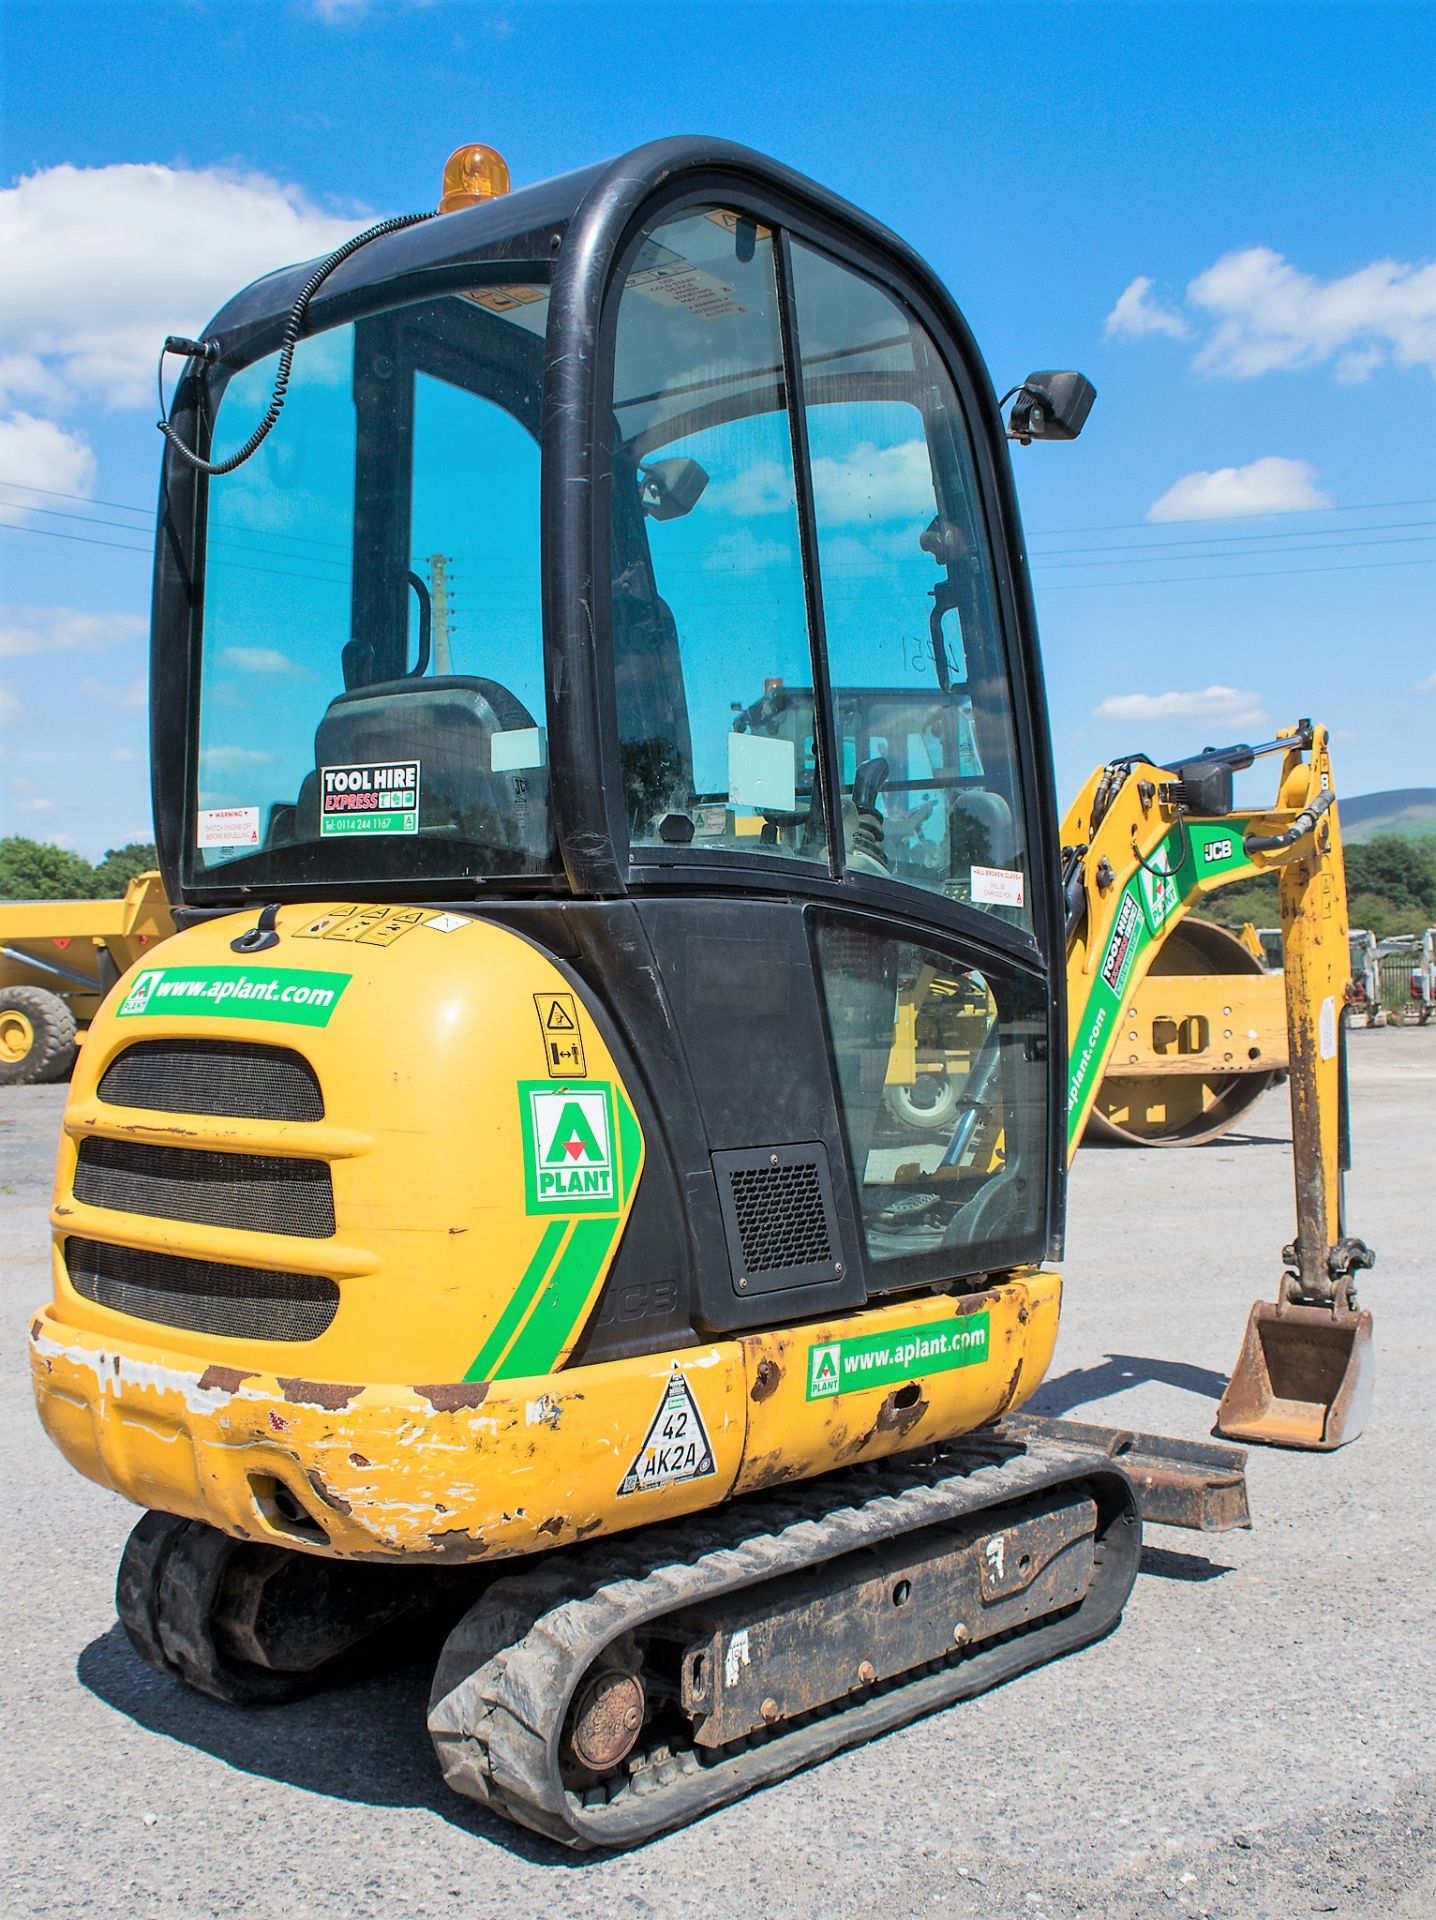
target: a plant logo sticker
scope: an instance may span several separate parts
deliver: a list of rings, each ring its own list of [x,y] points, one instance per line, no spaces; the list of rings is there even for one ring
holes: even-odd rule
[[[579,1087],[556,1087],[550,1082],[520,1084],[524,1140],[527,1210],[531,1212],[615,1212],[619,1205],[612,1088],[608,1083],[587,1083]]]
[[[840,1390],[839,1361],[840,1350],[837,1342],[811,1348],[809,1357],[808,1399],[837,1394]]]
[[[134,982],[119,1009],[121,1015],[129,1016],[144,1012],[161,976],[159,969],[143,971]]]
[[[1159,933],[1181,903],[1176,879],[1169,866],[1157,866],[1155,862],[1140,869],[1140,881],[1145,907],[1148,926],[1154,935]]]

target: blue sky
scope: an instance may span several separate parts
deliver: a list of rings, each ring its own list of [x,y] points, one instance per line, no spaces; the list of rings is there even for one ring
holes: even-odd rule
[[[910,239],[955,291],[1002,390],[1034,367],[1080,365],[1100,391],[1088,429],[1076,445],[1017,449],[1063,796],[1104,754],[1144,747],[1161,756],[1267,732],[1304,713],[1330,720],[1345,791],[1435,783],[1436,211],[1436,10],[1408,5],[727,5],[447,4],[447,0],[323,0],[78,4],[8,0],[0,13],[0,830],[58,839],[90,855],[148,831],[144,697],[148,519],[158,468],[152,360],[164,331],[197,328],[230,290],[271,266],[318,252],[373,215],[432,206],[444,156],[464,139],[490,140],[523,183],[673,132],[715,132],[771,152],[860,204]]]

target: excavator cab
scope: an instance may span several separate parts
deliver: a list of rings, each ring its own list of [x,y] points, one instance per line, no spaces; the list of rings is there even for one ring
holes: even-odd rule
[[[245,466],[200,488],[171,460],[157,630],[157,791],[161,840],[185,901],[200,910],[275,900],[477,901],[530,927],[637,922],[663,987],[662,1021],[691,1079],[660,1102],[697,1108],[707,1150],[760,1164],[800,1140],[815,1157],[823,1198],[822,1258],[788,1262],[807,1311],[1042,1257],[1061,1231],[1061,923],[1045,716],[1000,417],[970,338],[940,286],[892,237],[778,169],[758,175],[721,157],[608,204],[585,177],[520,194],[368,246],[313,303],[280,426]],[[927,970],[987,1007],[988,1033],[921,1144],[894,1132],[885,1099],[901,1025],[900,982]],[[217,453],[238,437],[269,391],[289,289],[282,275],[249,290],[210,329],[225,351],[180,387],[175,425]],[[706,1234],[685,1296],[692,1325],[739,1325],[780,1311],[787,1286],[715,1259]],[[920,1231],[896,1231],[904,1202],[945,1182],[998,1107],[1005,1152]],[[622,1021],[631,987],[605,959],[601,989]]]

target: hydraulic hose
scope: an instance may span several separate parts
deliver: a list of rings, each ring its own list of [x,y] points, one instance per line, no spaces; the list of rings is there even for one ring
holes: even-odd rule
[[[1261,835],[1249,832],[1243,836],[1243,848],[1248,855],[1279,850],[1293,845],[1307,834],[1313,831],[1319,820],[1335,801],[1335,794],[1328,788],[1299,813],[1286,831],[1272,835]]]

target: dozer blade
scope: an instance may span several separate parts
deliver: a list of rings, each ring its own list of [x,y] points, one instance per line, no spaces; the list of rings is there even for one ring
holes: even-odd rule
[[[1362,1432],[1373,1390],[1374,1368],[1371,1312],[1258,1301],[1251,1309],[1241,1353],[1217,1412],[1216,1429],[1230,1438],[1298,1449],[1332,1450],[1356,1439]]]

